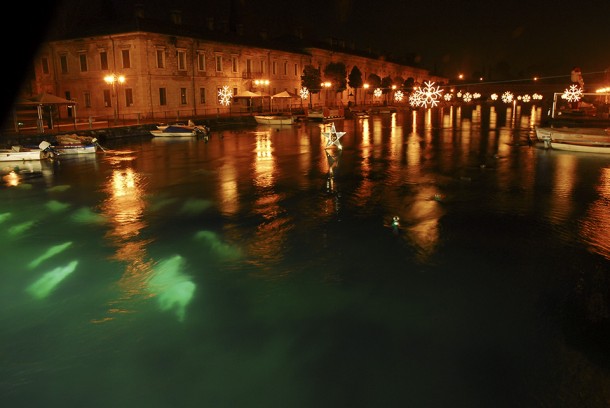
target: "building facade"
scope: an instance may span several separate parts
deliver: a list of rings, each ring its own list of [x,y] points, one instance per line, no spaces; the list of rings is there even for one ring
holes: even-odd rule
[[[412,78],[417,84],[425,81],[444,82],[445,78],[431,76],[427,70],[406,66],[379,58],[358,55],[343,47],[281,47],[270,44],[254,44],[234,38],[230,41],[202,36],[167,34],[144,30],[129,31],[50,41],[42,44],[34,61],[34,74],[28,88],[32,94],[45,92],[78,102],[75,113],[68,106],[65,115],[77,115],[81,118],[118,118],[122,120],[147,120],[201,116],[230,113],[234,107],[221,104],[218,95],[223,88],[230,91],[235,98],[249,91],[269,96],[284,91],[299,95],[304,66],[311,65],[321,70],[323,79],[324,66],[332,62],[345,63],[348,75],[354,65],[360,69],[364,82],[370,73],[385,77],[408,79]],[[314,105],[339,104],[374,102],[370,97],[368,102],[362,98],[362,90],[348,89],[341,92],[319,92],[313,89],[310,102]]]

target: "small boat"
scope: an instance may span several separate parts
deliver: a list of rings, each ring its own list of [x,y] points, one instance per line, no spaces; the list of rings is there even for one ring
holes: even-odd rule
[[[560,127],[556,128],[550,127],[536,127],[536,136],[539,141],[566,141],[605,142],[610,143],[610,128],[601,128],[589,127],[585,128],[569,127]]]
[[[295,123],[295,119],[293,115],[254,115],[255,119],[258,124],[273,125],[291,125]]]
[[[0,162],[10,162],[23,161],[40,160],[48,157],[46,153],[50,151],[51,146],[48,142],[44,141],[40,143],[38,148],[34,148],[21,146],[13,146],[9,149],[0,149]]]
[[[363,110],[353,110],[355,111],[351,111],[351,113],[352,117],[360,119],[368,118],[369,117],[369,113],[367,111]]]
[[[208,127],[204,125],[194,125],[191,120],[188,124],[181,124],[161,125],[157,125],[157,130],[150,130],[151,134],[156,137],[181,137],[190,136],[194,137],[199,136],[208,136],[210,131]]]
[[[60,155],[85,154],[93,154],[97,152],[99,145],[95,144],[89,144],[87,145],[53,145],[53,150]]]
[[[570,151],[574,152],[597,153],[610,154],[610,142],[583,141],[567,140],[548,140],[544,142],[546,148],[550,147],[555,150]]]
[[[314,108],[307,111],[307,116],[308,120],[317,121],[329,121],[337,119],[344,119],[345,117],[344,109],[342,108],[335,109],[325,108]]]
[[[70,135],[59,135],[55,137],[56,140],[52,147],[53,152],[60,155],[83,154],[95,154],[100,146],[95,137],[87,136],[83,136],[75,134]]]

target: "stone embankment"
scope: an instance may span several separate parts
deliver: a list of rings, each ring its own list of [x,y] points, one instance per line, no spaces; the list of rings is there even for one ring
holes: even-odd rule
[[[69,130],[63,130],[59,132],[35,133],[14,133],[0,134],[0,147],[8,148],[19,145],[26,146],[37,146],[43,141],[47,141],[53,144],[56,135],[75,134],[95,137],[102,144],[110,141],[129,138],[147,136],[153,137],[148,131],[156,129],[156,124],[151,123],[136,125],[89,129]],[[244,126],[257,125],[253,116],[237,116],[233,117],[206,118],[205,120],[195,120],[196,125],[204,123],[209,126],[212,131],[231,126]]]

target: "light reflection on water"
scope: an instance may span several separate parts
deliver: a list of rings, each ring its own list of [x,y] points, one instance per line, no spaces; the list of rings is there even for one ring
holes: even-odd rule
[[[146,407],[181,406],[495,406],[505,400],[508,406],[605,406],[610,388],[603,347],[590,338],[606,339],[601,328],[609,319],[602,271],[608,260],[610,157],[548,151],[532,143],[533,128],[541,119],[541,107],[472,106],[382,114],[335,122],[344,149],[324,148],[323,123],[306,123],[280,128],[255,126],[215,131],[210,140],[137,140],[87,159],[68,159],[13,173],[0,189],[0,235],[2,239],[3,283],[0,287],[0,321],[6,329],[0,351],[7,361],[0,369],[0,392],[11,406],[65,406],[66,397],[90,407],[93,393],[99,406],[116,406],[119,400]],[[36,298],[25,288],[53,271]],[[100,397],[99,384],[113,384]]]

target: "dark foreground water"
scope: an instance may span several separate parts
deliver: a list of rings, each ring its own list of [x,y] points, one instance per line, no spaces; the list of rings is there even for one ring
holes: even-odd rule
[[[486,109],[407,112],[335,122],[344,149],[326,148],[321,123],[281,128],[260,127],[216,129],[210,141],[150,139],[147,135],[117,145],[105,144],[106,153],[21,167],[15,178],[5,167],[0,195],[1,282],[0,289],[0,407],[13,407],[607,407],[610,403],[610,276],[610,157],[545,150],[530,141],[539,112],[490,111]]]

